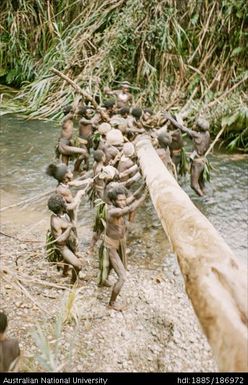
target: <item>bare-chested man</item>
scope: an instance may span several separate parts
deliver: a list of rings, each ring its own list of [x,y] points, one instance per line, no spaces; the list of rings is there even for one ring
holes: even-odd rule
[[[93,169],[94,185],[95,193],[97,197],[102,199],[103,198],[105,183],[100,177],[99,179],[99,175],[103,169],[105,165],[106,157],[105,153],[101,150],[96,150],[93,155],[94,159]]]
[[[83,155],[80,155],[76,161],[74,167],[74,171],[78,171],[80,170],[80,166],[83,161],[85,162],[84,168],[87,170],[89,169],[89,161],[90,149],[92,146],[92,137],[93,129],[91,120],[90,120],[83,118],[79,121],[79,133],[78,140],[80,143],[80,148],[84,149],[87,153],[87,156]]]
[[[0,312],[0,372],[17,371],[18,369],[18,363],[20,356],[20,350],[18,341],[15,339],[9,338],[6,336],[6,332],[8,324],[7,316],[4,312]]]
[[[80,155],[86,159],[88,158],[88,155],[86,150],[82,148],[72,146],[72,142],[73,132],[74,128],[73,127],[74,110],[73,107],[69,106],[68,107],[64,109],[64,112],[65,116],[62,123],[61,133],[58,141],[57,150],[58,153],[61,157],[61,161],[67,165],[68,165],[70,157],[71,156],[76,154]]]
[[[170,151],[169,146],[170,146],[172,142],[172,138],[170,134],[165,132],[166,131],[161,131],[158,136],[157,138],[158,140],[159,148],[155,149],[160,158],[163,162],[167,168],[170,173],[177,179],[177,175],[176,168],[175,164],[173,163],[170,155]]]
[[[206,159],[204,156],[206,152],[209,147],[210,143],[209,122],[204,119],[200,118],[196,121],[197,131],[189,129],[183,126],[181,129],[182,131],[187,133],[193,140],[194,151],[191,155],[190,158],[192,162],[191,165],[191,188],[200,196],[204,196],[204,190],[205,184],[203,175],[206,161]]]
[[[128,143],[124,143],[121,157],[118,163],[118,165],[117,169],[119,173],[121,173],[127,170],[131,167],[135,165],[134,158],[135,160],[135,150],[134,145],[130,142],[126,142]]]
[[[130,83],[126,81],[123,81],[121,84],[121,89],[116,90],[112,90],[108,87],[106,87],[104,88],[104,92],[108,95],[112,95],[116,97],[116,104],[117,108],[127,107],[132,105],[133,99],[132,94],[128,91],[130,91]]]
[[[74,239],[71,243],[71,234],[74,238],[73,231],[73,225],[67,213],[67,209],[66,204],[62,196],[58,194],[54,194],[49,198],[48,203],[48,207],[53,213],[51,217],[50,223],[51,227],[51,233],[55,241],[56,248],[58,250],[67,266],[70,265],[72,266],[72,273],[71,284],[73,284],[77,281],[78,274],[82,267],[82,264],[79,258],[76,256],[74,246]],[[65,276],[65,269],[64,274]]]
[[[103,245],[107,252],[110,264],[118,276],[118,279],[113,288],[109,304],[109,308],[121,311],[122,309],[116,305],[116,300],[126,279],[126,265],[125,254],[126,232],[126,223],[124,217],[128,214],[133,211],[144,201],[146,194],[143,194],[141,197],[130,204],[127,197],[128,195],[126,188],[120,185],[117,185],[108,192],[108,200],[111,202],[107,209],[106,232],[105,230]]]
[[[66,204],[67,212],[71,221],[73,225],[73,230],[75,234],[75,249],[76,251],[78,246],[77,235],[77,228],[76,230],[77,223],[77,219],[78,209],[82,198],[85,194],[85,189],[79,190],[73,198],[73,196],[70,187],[74,185],[75,186],[86,187],[89,183],[89,179],[81,180],[79,184],[75,183],[75,185],[72,180],[73,179],[73,175],[66,165],[62,164],[58,165],[51,164],[47,167],[46,174],[55,178],[58,182],[58,184],[55,191],[62,196]]]
[[[192,162],[191,165],[191,188],[200,196],[204,196],[204,179],[203,175],[206,162],[205,154],[209,147],[210,143],[209,122],[201,117],[196,121],[197,131],[189,129],[181,124],[177,123],[173,118],[168,116],[168,114],[165,114],[169,119],[175,125],[183,132],[187,133],[191,137],[193,141],[194,151],[190,157]]]
[[[137,167],[139,166],[135,165],[126,170],[121,173],[119,173],[115,167],[109,166],[103,167],[96,180],[96,184],[95,188],[97,188],[96,192],[96,196],[102,199],[104,206],[104,202],[108,202],[108,193],[111,188],[111,184],[114,180],[116,184],[118,180],[118,185],[129,188],[133,184],[141,179],[141,175]],[[88,251],[89,256],[93,253],[94,247],[96,243],[99,239],[104,229],[101,218],[99,218],[99,210],[97,210],[95,221],[93,229],[93,234],[91,242]]]
[[[102,106],[102,107],[103,108],[99,107],[96,113],[91,120],[92,124],[93,124],[93,128],[97,128],[99,124],[100,124],[103,122],[108,122],[111,118],[114,112],[115,99],[109,99],[107,100],[105,100]]]

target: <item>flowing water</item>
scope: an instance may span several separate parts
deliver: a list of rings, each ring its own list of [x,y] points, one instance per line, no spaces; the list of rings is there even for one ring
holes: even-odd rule
[[[5,207],[48,191],[56,186],[56,182],[45,174],[46,166],[54,160],[54,148],[60,128],[53,122],[39,121],[29,121],[8,115],[0,118],[0,127],[1,141],[0,145],[1,207]],[[247,181],[247,158],[243,155],[233,155],[220,153],[209,158],[214,168],[211,174],[211,183],[207,187],[207,196],[199,199],[190,188],[188,179],[184,181],[182,185],[195,204],[217,229],[238,257],[247,263],[247,246],[248,240],[247,217],[248,211],[247,200],[248,196]],[[143,229],[147,229],[144,235],[150,232],[150,247],[153,247],[152,243],[157,246],[158,242],[164,243],[164,234],[151,203],[148,203],[143,211],[138,215],[137,220],[142,221]],[[92,223],[93,212],[86,203],[81,209],[80,218],[80,224],[88,224]],[[45,200],[41,203],[36,202],[31,204],[35,209],[36,214],[40,214],[39,218],[48,213]],[[11,209],[12,218],[7,210],[1,215],[3,224],[8,220],[15,220],[15,209]],[[23,220],[26,215],[25,211],[22,211]],[[146,227],[147,223],[151,225]],[[168,247],[168,241],[165,246]]]

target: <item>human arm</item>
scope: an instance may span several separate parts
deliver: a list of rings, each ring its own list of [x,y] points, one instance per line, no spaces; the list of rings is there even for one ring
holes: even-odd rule
[[[145,129],[143,128],[133,128],[129,127],[127,130],[128,133],[144,133],[145,131]]]
[[[72,210],[76,209],[79,205],[83,196],[85,195],[86,188],[82,190],[80,190],[78,191],[73,199],[71,203],[67,204],[66,205],[67,210]]]
[[[69,182],[68,184],[73,187],[77,187],[86,186],[88,187],[88,185],[92,184],[93,180],[93,178],[88,178],[84,179],[81,177],[82,178],[78,178]]]
[[[145,181],[131,196],[127,198],[127,203],[130,204],[136,199],[139,198],[143,191],[146,186],[146,185]]]
[[[180,129],[181,131],[186,133],[193,138],[197,137],[198,135],[198,133],[190,129],[179,123],[171,116],[166,112],[163,115],[176,127]]]
[[[73,226],[70,222],[66,222],[61,220],[56,217],[52,217],[51,220],[51,227],[53,235],[57,244],[64,243],[68,238],[70,234],[70,232]]]
[[[113,95],[115,96],[121,91],[116,90],[112,90],[108,87],[104,87],[104,88],[103,90],[106,95],[111,95],[109,96]]]
[[[126,181],[120,182],[120,184],[128,188],[134,183],[138,181],[141,177],[141,176],[140,172],[137,172],[136,174],[131,177]]]
[[[82,98],[82,95],[79,94],[78,96],[77,94],[73,102],[71,112],[72,110],[73,114],[77,112],[79,103]]]
[[[147,193],[147,188],[143,193],[141,197],[140,198],[135,200],[129,207],[130,207],[130,212],[134,212],[132,211],[136,210],[136,208],[140,206],[143,201],[145,200]]]
[[[136,164],[134,164],[134,165],[130,167],[126,170],[120,173],[119,174],[119,178],[121,179],[126,177],[133,173],[138,171],[139,169],[138,165]]]
[[[121,151],[120,153],[119,151],[113,160],[112,158],[109,162],[109,165],[114,166],[120,159],[122,155]]]
[[[133,202],[138,198],[139,198],[141,193],[142,193],[143,190],[146,185],[144,182],[136,191],[127,198],[127,204],[129,205]]]

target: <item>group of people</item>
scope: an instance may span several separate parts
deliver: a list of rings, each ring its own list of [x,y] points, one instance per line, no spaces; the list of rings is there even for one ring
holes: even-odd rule
[[[47,166],[46,173],[57,181],[56,189],[48,201],[48,207],[51,211],[50,229],[47,234],[47,255],[49,260],[55,263],[66,277],[71,269],[71,284],[75,284],[80,277],[80,273],[85,263],[85,259],[79,251],[77,220],[78,209],[83,197],[88,197],[95,208],[96,212],[91,241],[86,254],[92,255],[96,244],[99,244],[99,263],[98,286],[112,287],[108,276],[113,268],[118,278],[113,286],[108,305],[110,309],[122,311],[123,307],[118,305],[116,300],[125,282],[128,267],[126,243],[128,227],[128,222],[133,222],[136,210],[146,198],[147,191],[135,150],[135,138],[141,134],[149,135],[158,155],[169,171],[176,179],[188,170],[191,174],[191,186],[200,197],[204,194],[204,170],[206,162],[205,155],[210,144],[209,123],[203,119],[197,119],[196,130],[189,129],[179,122],[177,118],[166,113],[155,113],[149,108],[144,109],[134,106],[129,82],[123,82],[119,90],[103,89],[106,96],[111,98],[106,99],[101,107],[95,108],[78,94],[73,104],[64,108],[64,116],[56,149],[57,161]],[[7,318],[5,313],[0,313],[0,371],[7,371],[13,369],[21,353],[17,341],[6,337]],[[187,133],[193,142],[193,151],[190,157],[191,166],[189,171],[186,152],[184,148],[183,133]],[[78,134],[75,138],[75,126],[78,121]],[[69,162],[73,163],[73,171],[69,167]]]
[[[197,119],[197,130],[192,130],[179,123],[176,118],[166,113],[155,113],[150,109],[133,106],[133,99],[128,82],[123,82],[120,89],[115,90],[105,87],[104,92],[108,97],[98,109],[79,95],[75,99],[73,104],[65,108],[60,135],[56,146],[57,164],[50,164],[47,168],[47,174],[56,179],[58,183],[55,193],[49,198],[48,207],[52,211],[51,224],[48,240],[48,250],[53,261],[60,261],[63,266],[63,274],[67,276],[69,267],[72,267],[71,284],[76,282],[84,260],[80,255],[78,248],[77,217],[78,208],[83,196],[88,196],[96,210],[96,215],[92,238],[87,253],[92,255],[95,245],[99,242],[99,267],[98,286],[112,286],[108,278],[112,268],[119,277],[113,287],[108,306],[116,310],[122,310],[115,302],[126,279],[127,261],[126,245],[127,229],[127,222],[133,222],[136,208],[146,199],[146,189],[135,151],[135,140],[138,135],[145,134],[150,136],[158,155],[171,174],[176,178],[186,172],[188,165],[182,134],[186,132],[193,140],[194,150],[191,155],[191,186],[200,197],[204,194],[204,181],[203,174],[205,163],[204,155],[210,145],[209,123],[203,119]],[[74,135],[76,121],[78,121],[78,135]],[[73,161],[73,173],[67,166]],[[73,188],[78,190],[74,196],[72,192]]]

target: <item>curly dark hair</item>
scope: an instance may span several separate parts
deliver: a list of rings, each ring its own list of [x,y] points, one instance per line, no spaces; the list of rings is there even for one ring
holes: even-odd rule
[[[58,214],[61,210],[62,209],[66,210],[66,205],[64,199],[61,195],[57,194],[54,194],[49,198],[48,203],[48,207],[53,213]]]
[[[103,107],[105,107],[107,109],[112,108],[115,104],[115,100],[113,99],[108,99],[103,102]]]
[[[126,114],[129,114],[130,110],[129,107],[122,107],[119,111],[120,115],[122,115],[122,116]]]
[[[63,109],[63,111],[64,115],[65,115],[69,114],[72,110],[72,105],[66,105]]]
[[[112,202],[115,202],[119,194],[120,195],[125,195],[127,198],[128,194],[128,191],[125,186],[119,185],[117,185],[110,189],[110,190],[107,195],[108,199]]]
[[[68,167],[64,164],[57,165],[53,164],[51,164],[47,167],[46,172],[46,174],[53,177],[60,182],[62,182],[66,173],[68,172]]]
[[[7,315],[3,312],[0,312],[0,333],[4,333],[8,325]]]
[[[139,119],[142,115],[142,109],[137,107],[133,108],[131,112],[132,116],[133,116],[137,119]]]

